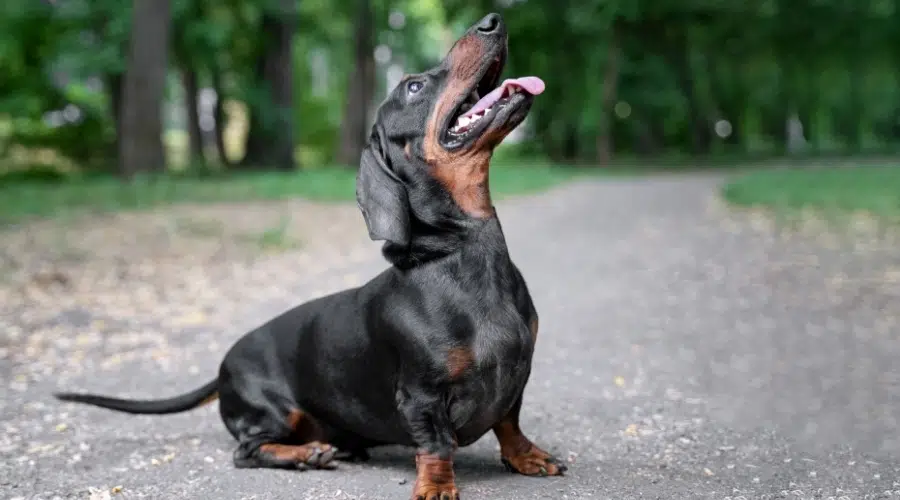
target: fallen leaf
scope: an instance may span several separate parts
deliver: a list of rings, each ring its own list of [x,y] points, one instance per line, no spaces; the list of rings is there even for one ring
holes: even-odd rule
[[[207,318],[203,312],[199,311],[195,311],[184,315],[177,319],[175,323],[182,325],[198,325],[206,322]]]
[[[89,500],[108,500],[112,497],[108,490],[102,490],[95,488],[91,487],[89,490]]]

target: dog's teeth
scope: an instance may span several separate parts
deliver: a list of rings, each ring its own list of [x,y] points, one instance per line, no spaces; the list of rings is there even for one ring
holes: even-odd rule
[[[462,128],[463,127],[467,126],[471,121],[470,117],[460,117],[458,121],[458,127]]]

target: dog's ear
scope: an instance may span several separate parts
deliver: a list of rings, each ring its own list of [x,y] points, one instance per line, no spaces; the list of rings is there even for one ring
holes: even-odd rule
[[[383,240],[405,246],[410,243],[410,206],[407,191],[403,182],[392,169],[387,154],[386,137],[375,125],[369,143],[362,153],[357,179],[356,195],[358,205],[362,213],[372,240]]]

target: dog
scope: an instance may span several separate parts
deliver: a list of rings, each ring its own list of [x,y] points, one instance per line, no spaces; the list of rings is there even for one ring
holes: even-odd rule
[[[489,14],[467,30],[438,66],[420,74],[405,76],[378,109],[368,144],[361,156],[356,195],[371,240],[383,242],[382,253],[391,266],[364,285],[311,300],[280,315],[240,338],[226,354],[216,379],[193,392],[163,400],[127,400],[87,394],[60,393],[57,398],[135,414],[167,414],[186,411],[218,399],[222,421],[238,443],[232,459],[237,468],[332,468],[334,460],[367,459],[368,449],[385,444],[416,447],[416,478],[411,497],[416,500],[458,500],[453,464],[454,452],[493,431],[500,444],[502,461],[510,471],[528,475],[563,475],[567,466],[526,438],[518,421],[538,333],[538,315],[523,276],[512,261],[489,193],[488,174],[493,149],[524,120],[544,84],[536,76],[499,81],[507,56],[507,30],[499,14]]]

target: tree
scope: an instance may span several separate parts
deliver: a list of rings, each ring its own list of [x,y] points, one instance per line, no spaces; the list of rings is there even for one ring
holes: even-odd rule
[[[354,24],[354,65],[348,76],[347,94],[346,104],[340,131],[340,141],[337,154],[337,163],[344,165],[357,165],[366,142],[368,129],[369,109],[375,86],[374,35],[372,4],[370,0],[357,0],[356,12]]]
[[[159,115],[166,63],[179,73],[187,90],[185,106],[193,112],[198,89],[213,88],[218,96],[213,112],[217,131],[201,142],[197,114],[189,113],[191,156],[199,162],[204,140],[227,167],[224,132],[227,119],[247,117],[249,131],[240,165],[293,169],[296,142],[308,162],[357,164],[374,98],[402,73],[426,69],[443,55],[442,34],[458,35],[486,12],[500,9],[509,31],[508,76],[535,74],[546,79],[547,90],[537,99],[521,131],[528,134],[519,151],[566,163],[601,164],[635,154],[645,157],[726,154],[780,155],[787,151],[788,131],[801,151],[826,154],[893,153],[900,144],[900,75],[896,1],[852,2],[846,0],[731,2],[700,0],[504,0],[358,0],[340,3],[310,0],[196,0],[136,1],[106,0],[0,1],[0,119],[0,153],[13,150],[50,151],[57,166],[95,171],[110,168],[117,155],[124,175],[163,168]],[[379,43],[390,48],[390,59],[375,63],[374,49]],[[165,38],[170,39],[171,61],[166,60]],[[22,163],[30,156],[6,154]],[[170,9],[171,28],[161,15]]]
[[[134,0],[132,19],[132,32],[129,46],[128,61],[123,83],[120,115],[119,171],[123,178],[129,179],[138,173],[165,170],[165,152],[162,141],[162,109],[167,69],[169,32],[171,21],[170,0]]]
[[[250,124],[245,145],[245,155],[241,166],[272,167],[282,170],[292,170],[297,166],[294,157],[294,129],[293,106],[294,101],[293,76],[293,41],[297,15],[295,7],[296,0],[278,0],[277,8],[263,9],[260,26],[262,41],[259,47],[255,67],[255,85],[258,91],[250,107]]]
[[[201,130],[198,97],[200,88],[199,77],[200,70],[205,66],[203,58],[197,56],[208,51],[210,44],[206,43],[205,37],[199,36],[204,31],[196,29],[200,24],[204,14],[200,0],[185,0],[176,5],[179,9],[173,14],[172,39],[172,54],[179,71],[184,95],[183,103],[187,119],[189,154],[189,165],[205,165],[203,134]]]

